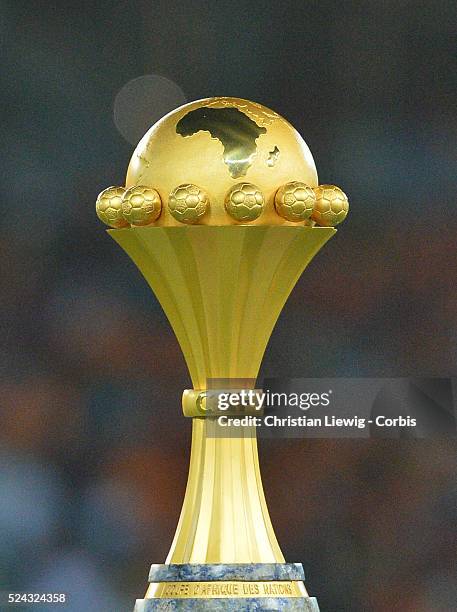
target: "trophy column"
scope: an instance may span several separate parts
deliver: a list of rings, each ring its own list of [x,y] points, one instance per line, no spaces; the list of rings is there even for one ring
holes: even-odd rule
[[[307,264],[336,230],[330,227],[254,226],[230,226],[136,227],[110,230],[110,234],[134,261],[152,288],[167,315],[183,351],[195,390],[204,391],[212,380],[256,379],[263,354],[274,325],[289,294]],[[170,552],[164,565],[152,566],[149,578],[150,584],[144,600],[137,600],[136,612],[161,610],[318,610],[317,601],[306,594],[302,565],[285,563],[270,521],[260,476],[255,431],[249,427],[223,438],[216,434],[214,417],[193,417],[190,471],[182,512]]]

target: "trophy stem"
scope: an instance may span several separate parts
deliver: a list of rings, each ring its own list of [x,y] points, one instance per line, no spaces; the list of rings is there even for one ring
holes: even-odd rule
[[[241,379],[256,379],[264,352],[273,328],[290,292],[306,266],[336,230],[327,227],[279,226],[241,226],[135,227],[110,231],[111,235],[129,255],[148,281],[170,321],[184,354],[195,391],[214,388],[214,381],[224,379],[234,384]],[[317,603],[305,593],[303,567],[285,563],[270,521],[260,475],[255,427],[233,428],[222,438],[216,420],[210,416],[195,416],[193,420],[190,470],[184,502],[177,530],[165,565],[151,568],[149,588],[145,600],[137,600],[136,611],[141,612],[160,610],[301,610],[318,611]]]
[[[238,428],[235,436],[221,438],[216,429],[218,424],[211,418],[194,418],[189,476],[183,507],[175,536],[166,563],[283,563],[284,559],[273,530],[266,503],[260,474],[255,427]]]
[[[335,232],[333,228],[313,228],[301,226],[243,226],[134,227],[109,231],[111,235],[129,255],[143,274],[159,300],[174,330],[182,349],[196,390],[204,390],[216,379],[256,379],[264,351],[276,321],[291,291],[307,264]],[[259,467],[255,428],[240,429],[222,438],[213,417],[193,418],[192,443],[189,478],[180,520],[166,563],[283,563],[284,559],[273,531],[265,500]]]

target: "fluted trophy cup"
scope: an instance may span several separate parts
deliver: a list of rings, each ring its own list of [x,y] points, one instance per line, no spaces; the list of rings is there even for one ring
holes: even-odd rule
[[[336,186],[319,184],[311,152],[297,131],[277,113],[259,104],[242,99],[218,97],[191,102],[171,112],[150,128],[133,152],[124,186],[106,188],[97,199],[97,216],[112,228],[109,233],[133,260],[153,290],[165,312],[181,346],[194,386],[183,394],[184,415],[192,419],[192,440],[189,476],[178,527],[165,564],[151,566],[146,597],[136,602],[135,612],[162,610],[318,610],[317,601],[306,593],[302,564],[285,562],[270,520],[260,474],[255,427],[249,426],[219,435],[217,409],[207,411],[204,400],[207,388],[215,389],[219,380],[227,388],[253,387],[269,337],[291,290],[309,262],[335,232],[334,226],[345,218],[348,208],[347,196]]]

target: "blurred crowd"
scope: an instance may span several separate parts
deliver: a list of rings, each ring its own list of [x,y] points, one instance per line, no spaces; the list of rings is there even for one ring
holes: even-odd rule
[[[457,315],[456,278],[456,104],[455,3],[399,2],[323,2],[247,3],[114,2],[64,3],[16,1],[0,5],[2,63],[0,97],[5,115],[1,125],[0,316],[3,331],[0,347],[0,590],[69,593],[68,612],[111,612],[132,609],[134,599],[144,595],[149,564],[164,562],[177,523],[187,475],[191,424],[181,416],[180,395],[190,382],[180,349],[161,309],[135,267],[108,236],[95,216],[96,193],[110,184],[121,184],[132,148],[115,127],[112,110],[117,93],[132,79],[154,72],[167,77],[191,100],[211,95],[235,95],[263,102],[288,118],[305,137],[315,157],[321,181],[341,185],[350,197],[351,211],[346,223],[306,270],[279,319],[263,362],[261,376],[452,376],[455,372]],[[287,560],[304,562],[309,592],[318,597],[322,612],[451,612],[456,604],[457,487],[455,442],[447,441],[263,440],[261,446],[262,472],[273,523]],[[157,111],[153,90],[149,89],[152,118]]]

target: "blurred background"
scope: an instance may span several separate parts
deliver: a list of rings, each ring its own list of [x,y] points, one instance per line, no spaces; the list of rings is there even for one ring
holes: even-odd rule
[[[262,376],[451,376],[455,374],[457,307],[456,285],[457,4],[450,1],[350,1],[216,2],[136,1],[52,2],[12,0],[0,4],[1,108],[0,323],[0,590],[69,592],[71,612],[130,611],[135,598],[144,595],[149,564],[164,562],[176,527],[188,469],[190,422],[181,416],[180,395],[190,382],[179,347],[160,308],[138,271],[106,233],[95,215],[95,195],[109,184],[121,184],[135,141],[151,122],[184,101],[215,95],[246,97],[270,106],[291,121],[304,136],[316,159],[320,180],[342,186],[350,197],[351,214],[339,233],[313,261],[293,293],[275,329],[263,363]],[[340,440],[262,440],[262,473],[273,522],[287,560],[304,562],[309,592],[318,597],[322,612],[451,612],[456,602],[457,489],[455,443],[450,441]]]

